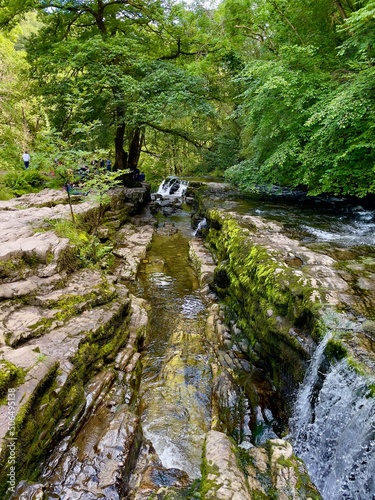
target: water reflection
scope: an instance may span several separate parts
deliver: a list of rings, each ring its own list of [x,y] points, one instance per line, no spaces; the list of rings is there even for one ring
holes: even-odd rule
[[[197,316],[200,312],[205,310],[205,306],[200,298],[197,297],[193,295],[188,295],[184,297],[183,302],[181,307],[181,311],[182,315],[188,318],[196,318]]]
[[[144,435],[152,444],[164,467],[182,469],[192,478],[200,477],[201,452],[205,434],[210,428],[210,408],[212,377],[207,354],[202,337],[207,314],[206,307],[199,291],[197,278],[190,268],[188,260],[188,240],[179,233],[167,235],[156,235],[139,274],[139,291],[150,304],[150,329],[145,353],[143,359],[143,370],[140,390],[142,401],[142,424]]]

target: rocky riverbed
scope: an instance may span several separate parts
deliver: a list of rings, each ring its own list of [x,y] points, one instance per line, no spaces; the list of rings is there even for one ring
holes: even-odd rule
[[[145,183],[142,188],[114,190],[94,240],[64,236],[55,224],[71,218],[65,193],[51,190],[0,203],[0,274],[1,376],[0,380],[1,496],[5,498],[37,499],[50,498],[112,499],[185,498],[235,499],[262,498],[321,498],[300,459],[294,455],[290,440],[280,439],[288,430],[288,419],[310,359],[325,332],[333,332],[315,369],[326,374],[340,362],[351,364],[354,375],[363,379],[363,396],[370,395],[374,371],[370,261],[337,265],[333,255],[307,248],[285,234],[281,226],[260,217],[246,216],[215,209],[206,213],[205,240],[190,236],[185,255],[174,225],[151,216],[147,208],[149,193]],[[165,293],[178,278],[166,271],[171,262],[149,250],[152,245],[171,245],[177,267],[184,261],[197,292],[185,292],[181,299],[181,314],[172,313],[159,360],[158,334],[151,331],[153,320],[152,300],[139,289],[139,272],[145,272],[154,284]],[[76,197],[73,210],[85,228],[95,227],[98,206],[85,198]],[[313,375],[312,413],[318,411],[325,380],[316,381]],[[166,429],[171,446],[182,447],[177,459],[157,443]],[[296,445],[308,463],[310,459],[302,445],[315,437],[296,430]],[[366,458],[364,491],[371,491],[372,460]],[[352,290],[355,279],[367,288],[365,305]],[[173,219],[182,207],[175,200],[170,208]],[[159,417],[167,408],[169,414],[164,426]],[[150,364],[154,356],[158,367],[154,377]],[[215,191],[226,191],[220,184]],[[153,384],[143,384],[148,377]]]

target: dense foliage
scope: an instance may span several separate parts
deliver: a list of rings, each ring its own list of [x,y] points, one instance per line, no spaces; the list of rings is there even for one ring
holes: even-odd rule
[[[82,152],[81,156],[92,157],[103,152],[114,159],[116,169],[144,169],[149,179],[175,174],[215,173],[221,175],[248,191],[268,184],[292,187],[306,187],[311,194],[326,193],[361,196],[375,192],[375,47],[375,0],[224,0],[215,9],[202,5],[177,3],[167,0],[0,0],[1,51],[0,112],[1,169],[21,168],[20,155],[25,147],[33,150],[34,167],[47,171],[53,160]]]
[[[238,76],[243,88],[236,111],[242,130],[242,161],[227,170],[227,177],[247,189],[266,183],[284,186],[306,186],[313,195],[323,192],[361,196],[375,192],[375,71],[374,66],[375,2],[319,0],[311,1],[262,0],[255,3],[248,0],[226,0],[221,7],[230,31],[239,30],[240,50],[246,65]]]

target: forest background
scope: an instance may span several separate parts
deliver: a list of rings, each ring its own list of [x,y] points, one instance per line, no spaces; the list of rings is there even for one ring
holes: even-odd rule
[[[188,4],[166,0],[0,0],[0,172],[0,200],[61,182],[55,174],[56,164],[71,168],[102,158],[111,158],[116,170],[137,168],[145,172],[147,180],[155,184],[168,175],[222,175],[248,193],[268,185],[306,189],[311,194],[328,193],[338,195],[364,197],[375,193],[375,0],[224,0],[214,8],[198,2]],[[31,153],[30,169],[24,171],[22,157],[24,149]]]

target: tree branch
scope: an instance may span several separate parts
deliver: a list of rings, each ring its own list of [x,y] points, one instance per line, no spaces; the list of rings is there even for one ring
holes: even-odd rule
[[[161,56],[158,60],[172,60],[177,58],[181,55],[190,56],[200,55],[201,56],[207,55],[208,53],[212,53],[216,52],[221,49],[215,49],[209,50],[207,49],[203,50],[199,50],[192,52],[187,52],[182,50],[181,47],[181,41],[180,36],[177,41],[177,50],[175,53],[168,55]]]
[[[199,148],[206,147],[202,144],[194,139],[188,136],[186,133],[171,129],[162,127],[158,125],[153,124],[149,122],[144,122],[140,125],[146,125],[160,132],[166,133],[172,135],[180,137],[184,139],[188,142],[192,144],[197,148]]]
[[[272,0],[271,3],[277,11],[281,16],[287,23],[292,29],[300,41],[303,47],[305,44],[305,43],[298,31],[288,18],[283,11],[278,5],[276,1],[277,0]]]
[[[343,20],[346,20],[348,16],[346,14],[342,4],[340,1],[341,0],[335,0],[335,4],[340,13]]]

